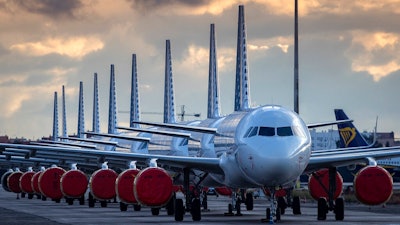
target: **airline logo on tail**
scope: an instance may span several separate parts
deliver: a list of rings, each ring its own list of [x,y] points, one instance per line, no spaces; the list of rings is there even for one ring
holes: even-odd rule
[[[341,136],[345,144],[345,147],[348,147],[351,142],[355,139],[356,135],[356,128],[346,127],[344,128],[339,129],[340,136]]]

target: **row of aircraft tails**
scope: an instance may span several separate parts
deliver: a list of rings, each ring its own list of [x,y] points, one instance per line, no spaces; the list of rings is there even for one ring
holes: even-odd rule
[[[58,136],[58,95],[54,95],[54,107],[53,140],[24,145],[12,144],[0,144],[0,163],[13,169],[2,175],[2,185],[5,190],[17,193],[27,193],[31,199],[35,194],[58,201],[65,197],[70,205],[77,198],[82,205],[87,198],[92,208],[97,199],[104,207],[108,200],[116,198],[120,201],[120,209],[124,212],[131,203],[137,211],[143,206],[150,207],[153,215],[157,215],[162,207],[166,207],[168,214],[174,216],[175,221],[182,221],[188,211],[194,221],[201,220],[201,210],[206,199],[201,193],[209,187],[215,187],[219,193],[230,196],[232,200],[227,209],[228,216],[236,209],[239,214],[242,202],[248,211],[253,209],[253,198],[251,189],[260,188],[271,196],[265,219],[272,223],[280,219],[286,207],[291,206],[294,214],[301,214],[300,200],[298,196],[292,196],[291,192],[301,175],[308,175],[308,189],[312,197],[318,201],[317,212],[318,220],[325,220],[328,211],[333,211],[337,220],[344,220],[344,201],[341,195],[344,182],[339,172],[343,168],[364,165],[354,176],[354,190],[359,201],[368,205],[384,204],[391,196],[393,189],[393,179],[390,173],[379,164],[379,160],[400,156],[399,147],[371,148],[359,134],[342,110],[335,110],[336,121],[324,123],[306,124],[296,112],[278,105],[266,105],[254,108],[250,107],[250,92],[246,45],[246,32],[244,6],[239,6],[239,12],[234,112],[223,117],[220,112],[214,24],[210,28],[210,51],[207,119],[176,124],[170,41],[166,41],[164,112],[163,122],[157,123],[140,121],[138,82],[136,67],[136,54],[132,55],[132,73],[130,127],[118,127],[114,66],[111,64],[108,133],[100,133],[97,74],[94,75],[94,95],[92,131],[85,133],[83,109],[83,84],[80,82],[77,137],[68,137],[66,119],[64,86],[62,90],[62,135]],[[309,129],[337,124],[342,141],[341,148],[321,151],[312,151]],[[13,166],[42,168],[35,172],[31,168],[23,172]],[[184,195],[175,195],[179,190]]]

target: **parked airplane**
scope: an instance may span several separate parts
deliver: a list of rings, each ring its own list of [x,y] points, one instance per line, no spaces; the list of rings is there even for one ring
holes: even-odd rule
[[[304,173],[312,173],[314,178],[309,182],[314,182],[310,191],[313,196],[318,199],[318,219],[326,219],[327,210],[334,210],[336,219],[343,220],[344,216],[344,201],[339,196],[341,189],[341,180],[335,179],[337,175],[336,167],[362,163],[369,164],[356,177],[355,188],[356,194],[360,201],[367,204],[381,204],[388,200],[392,192],[392,178],[383,168],[376,165],[376,160],[393,157],[400,156],[399,147],[393,147],[362,149],[345,149],[314,153],[310,150],[311,142],[309,128],[335,124],[339,122],[312,124],[307,125],[297,113],[278,105],[266,105],[254,108],[249,108],[249,98],[248,85],[241,85],[249,80],[246,60],[238,63],[236,86],[239,94],[235,101],[235,111],[222,119],[211,127],[192,126],[161,123],[146,123],[138,121],[134,123],[161,126],[187,134],[198,133],[205,133],[212,136],[211,141],[214,146],[214,156],[208,156],[201,154],[196,157],[131,153],[51,147],[0,144],[1,151],[12,151],[16,149],[29,151],[67,154],[118,159],[122,161],[137,161],[143,169],[137,174],[134,183],[134,192],[137,199],[141,204],[156,208],[163,206],[169,201],[173,194],[172,187],[173,183],[183,183],[186,196],[186,209],[191,212],[193,220],[201,220],[200,202],[198,196],[190,192],[189,185],[192,181],[197,189],[200,185],[209,186],[225,186],[233,188],[250,188],[261,187],[270,191],[272,199],[268,219],[271,223],[280,218],[280,210],[276,208],[275,195],[277,189],[293,187],[298,177]],[[183,219],[185,209],[182,199],[175,199],[175,220],[179,221]],[[244,34],[244,7],[239,6],[239,28],[238,33]],[[239,37],[238,42],[238,47],[246,52],[245,37]],[[299,198],[295,198],[293,206],[295,213],[300,211]],[[193,171],[202,171],[196,179],[189,180]],[[170,176],[164,168],[171,172],[174,172],[174,176]],[[380,188],[378,193],[375,188],[378,184]]]

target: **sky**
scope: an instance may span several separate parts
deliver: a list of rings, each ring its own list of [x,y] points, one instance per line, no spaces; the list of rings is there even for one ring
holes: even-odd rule
[[[163,92],[165,53],[165,40],[171,40],[172,68],[174,78],[176,112],[180,112],[180,106],[185,105],[186,113],[201,113],[201,120],[206,118],[209,44],[210,23],[215,23],[222,114],[233,112],[238,5],[244,5],[247,34],[251,105],[256,106],[273,103],[293,109],[293,62],[294,0],[162,0],[71,0],[67,1],[49,0],[0,0],[0,135],[35,139],[52,134],[52,121],[54,92],[58,92],[61,115],[61,87],[65,84],[66,94],[67,128],[70,135],[76,133],[77,127],[79,81],[84,83],[85,127],[88,131],[92,127],[93,74],[98,72],[99,86],[101,131],[107,132],[110,65],[115,64],[118,110],[130,110],[131,56],[136,53],[139,88],[141,120],[162,122],[162,115],[147,114],[153,112],[161,113],[163,109]],[[379,1],[357,0],[352,1],[342,0],[299,0],[299,38],[300,114],[306,123],[326,122],[335,120],[333,109],[342,107],[361,131],[372,131],[378,116],[378,132],[395,132],[395,137],[400,137],[400,25],[400,0],[383,0]],[[119,125],[128,125],[129,114],[119,113],[118,120]],[[195,118],[185,117],[189,121]]]

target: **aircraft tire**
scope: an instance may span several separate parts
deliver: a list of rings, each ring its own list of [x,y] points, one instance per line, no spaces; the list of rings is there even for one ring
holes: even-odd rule
[[[80,205],[84,205],[85,203],[85,199],[84,195],[79,198],[79,203]]]
[[[342,198],[337,198],[335,202],[335,219],[341,221],[344,219],[344,199]]]
[[[160,208],[151,208],[151,212],[153,216],[158,216],[159,214]]]
[[[107,207],[107,201],[100,201],[101,205],[102,209],[103,208]]]
[[[200,199],[197,198],[193,200],[192,205],[191,212],[192,216],[192,220],[195,221],[200,221],[201,219],[201,204]]]
[[[298,196],[294,197],[293,196],[293,200],[292,207],[294,216],[295,215],[300,215],[301,213],[300,201],[300,197]]]
[[[185,211],[183,204],[183,200],[181,199],[176,199],[175,202],[175,221],[183,221],[183,219]]]
[[[66,201],[68,205],[73,205],[73,198],[66,198]]]
[[[28,194],[28,199],[33,199],[34,194]]]
[[[128,205],[122,202],[120,202],[120,211],[127,211]]]
[[[253,194],[251,193],[247,193],[246,195],[245,206],[246,204],[246,209],[249,211],[253,210],[254,206]]]
[[[166,206],[167,214],[168,215],[174,215],[174,209],[175,207],[174,206],[176,197],[175,199],[175,195],[173,195],[173,196],[168,202]]]
[[[276,222],[281,220],[281,214],[282,216],[281,212],[281,209],[283,209],[278,207],[276,210]]]
[[[285,214],[285,210],[287,207],[286,201],[285,201],[284,197],[278,197],[278,205],[279,206],[276,208],[280,210],[280,214],[283,215]]]
[[[272,209],[268,208],[266,210],[266,218],[269,222],[271,215],[271,210]]]
[[[140,211],[141,209],[141,205],[137,204],[135,204],[133,205],[134,211]]]
[[[318,199],[317,219],[320,220],[326,220],[327,208],[327,202],[326,198],[321,197],[321,198]]]

